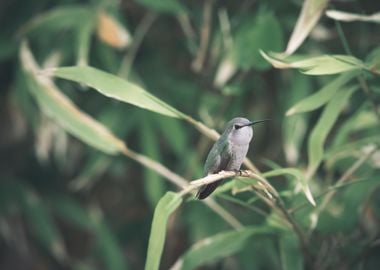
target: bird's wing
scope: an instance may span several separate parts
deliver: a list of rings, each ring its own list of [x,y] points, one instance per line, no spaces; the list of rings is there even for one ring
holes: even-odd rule
[[[212,148],[206,160],[204,170],[204,175],[213,174],[225,169],[231,160],[231,156],[229,152],[229,147],[228,143],[216,143]],[[218,186],[222,181],[217,181],[200,187],[196,195],[197,199],[204,199],[210,195]]]
[[[227,165],[230,161],[231,156],[229,153],[229,149],[228,142],[223,142],[225,143],[215,143],[207,157],[204,168],[204,175],[216,173],[220,171],[225,169]]]

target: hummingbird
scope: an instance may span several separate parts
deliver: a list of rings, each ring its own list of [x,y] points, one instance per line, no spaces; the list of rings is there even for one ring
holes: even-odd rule
[[[229,121],[224,131],[217,141],[215,142],[208,155],[204,167],[204,176],[217,173],[223,170],[226,171],[239,171],[244,159],[245,158],[249,148],[249,144],[253,136],[253,125],[270,120],[268,119],[253,121],[241,117],[237,117]],[[201,186],[196,195],[197,198],[201,200],[209,196],[218,186],[223,181],[222,180]]]

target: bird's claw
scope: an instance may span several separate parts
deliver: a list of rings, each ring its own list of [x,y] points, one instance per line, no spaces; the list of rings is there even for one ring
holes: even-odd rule
[[[242,176],[242,170],[238,169],[240,170],[234,170],[234,172],[240,176]]]

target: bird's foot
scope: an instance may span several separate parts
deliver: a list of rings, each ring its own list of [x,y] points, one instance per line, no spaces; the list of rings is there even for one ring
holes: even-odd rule
[[[240,170],[233,170],[234,172],[240,176],[242,176],[242,170],[238,169]]]

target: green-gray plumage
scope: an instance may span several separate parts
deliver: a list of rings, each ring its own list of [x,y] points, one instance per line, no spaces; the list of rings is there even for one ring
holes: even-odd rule
[[[223,170],[226,171],[235,171],[239,170],[248,151],[250,142],[253,135],[252,125],[267,120],[256,121],[252,122],[245,118],[237,117],[228,122],[225,130],[220,137],[215,143],[208,154],[204,167],[204,176],[211,174],[217,173]],[[209,196],[217,187],[222,181],[218,181],[207,185],[202,186],[198,191],[197,196],[198,199],[203,199]]]

